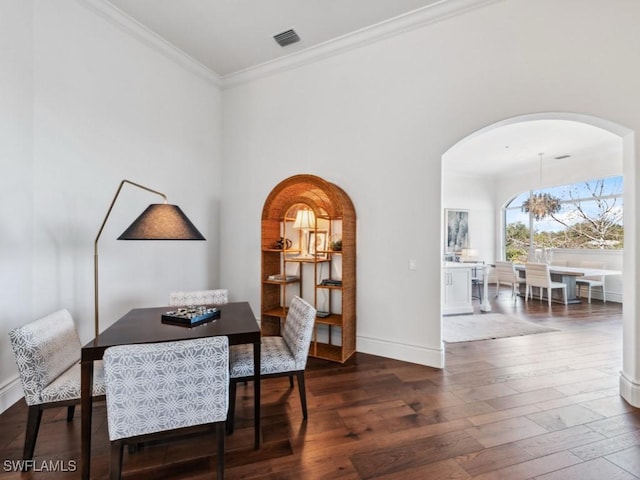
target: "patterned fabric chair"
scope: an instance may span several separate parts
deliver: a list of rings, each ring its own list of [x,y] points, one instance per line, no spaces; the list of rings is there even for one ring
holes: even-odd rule
[[[169,306],[201,305],[218,304],[224,304],[228,303],[228,289],[215,289],[213,290],[194,291],[186,292],[171,292],[169,298]]]
[[[108,348],[103,357],[105,377],[108,427],[111,450],[110,479],[121,478],[123,447],[125,443],[134,444],[155,438],[165,432],[203,424],[215,424],[217,435],[217,478],[222,480],[224,473],[225,424],[228,409],[229,377],[229,350],[227,337],[207,337],[195,339],[171,342],[117,346]]]
[[[261,378],[290,376],[290,385],[293,386],[293,374],[297,377],[303,415],[303,419],[307,419],[307,407],[304,375],[316,314],[316,309],[302,298],[295,296],[292,301],[289,308],[281,336],[266,336],[262,338],[261,347]],[[230,406],[227,433],[233,433],[236,390],[237,382],[252,380],[254,372],[253,367],[253,349],[251,344],[244,345],[233,345],[230,350]]]
[[[81,344],[71,316],[65,308],[9,332],[9,338],[15,357],[28,409],[28,416],[23,455],[23,460],[31,460],[33,456],[43,410],[47,408],[68,406],[67,421],[72,421],[76,404],[80,404],[81,382],[80,365]],[[102,362],[96,362],[94,373],[93,396],[102,397],[105,393]]]

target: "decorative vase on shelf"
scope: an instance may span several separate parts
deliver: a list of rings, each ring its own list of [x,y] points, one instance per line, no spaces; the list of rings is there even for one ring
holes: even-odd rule
[[[339,234],[335,234],[331,236],[329,244],[332,251],[341,251],[342,249],[342,239],[340,235]]]
[[[289,238],[279,237],[281,238],[274,243],[274,248],[277,249],[282,250],[291,248],[292,244],[292,242]]]

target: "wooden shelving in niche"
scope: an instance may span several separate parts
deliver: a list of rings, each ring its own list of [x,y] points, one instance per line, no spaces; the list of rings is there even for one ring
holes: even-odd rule
[[[311,356],[343,363],[355,353],[356,334],[356,219],[354,207],[349,197],[340,187],[314,175],[296,175],[282,181],[271,191],[264,204],[262,215],[261,252],[261,324],[263,335],[275,335],[279,333],[286,316],[288,306],[294,295],[300,295],[315,306],[320,313],[316,319],[310,352]],[[340,250],[331,250],[331,240],[340,239]],[[296,217],[310,219],[310,223],[296,222]]]

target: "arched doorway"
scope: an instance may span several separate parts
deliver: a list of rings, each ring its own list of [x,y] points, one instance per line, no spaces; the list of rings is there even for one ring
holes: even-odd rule
[[[623,363],[620,378],[620,393],[631,405],[640,406],[640,383],[636,380],[640,367],[640,356],[637,352],[640,342],[640,321],[636,320],[635,279],[635,260],[636,256],[635,235],[635,190],[634,181],[625,182],[624,196],[625,202],[624,220],[626,243],[623,255],[624,268],[623,275],[624,304],[623,309]],[[580,114],[551,112],[531,114],[514,117],[491,124],[472,133],[452,146],[442,157],[442,165],[443,179],[442,183],[443,201],[443,208],[450,208],[446,198],[447,185],[446,171],[451,152],[462,145],[468,144],[475,140],[490,137],[505,127],[543,121],[571,122],[577,125],[599,130],[616,137],[620,145],[621,173],[633,180],[635,169],[635,149],[633,132],[624,126],[596,117]],[[499,232],[499,218],[495,211],[494,202],[490,236],[494,241]],[[480,163],[490,160],[476,157],[475,162]],[[494,248],[494,257],[499,260],[499,252]],[[509,146],[504,144],[500,148],[506,148]],[[537,157],[531,154],[532,160]],[[441,237],[445,237],[443,231]]]

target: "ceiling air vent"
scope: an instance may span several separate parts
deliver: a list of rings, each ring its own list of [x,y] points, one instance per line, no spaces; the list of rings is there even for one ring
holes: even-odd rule
[[[300,38],[296,32],[292,29],[285,31],[280,33],[273,36],[274,40],[282,47],[298,42]]]

